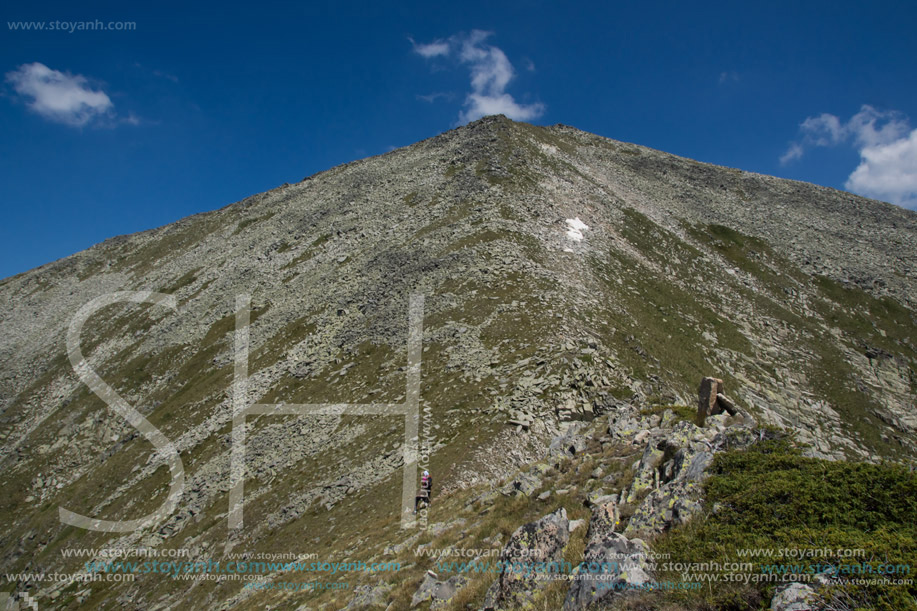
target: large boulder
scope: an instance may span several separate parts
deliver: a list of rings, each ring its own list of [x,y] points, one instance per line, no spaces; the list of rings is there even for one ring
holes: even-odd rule
[[[737,415],[738,411],[734,401],[722,393],[717,393],[716,398],[716,404],[714,408],[714,415],[724,412],[724,411],[733,416]]]
[[[606,600],[612,596],[651,589],[653,585],[648,559],[649,549],[645,542],[639,539],[629,539],[614,531],[618,522],[617,504],[610,500],[593,507],[583,562],[577,567],[563,606],[564,611],[579,611],[600,600]]]
[[[501,553],[500,559],[502,571],[486,595],[484,610],[514,609],[523,607],[531,603],[536,591],[545,584],[542,579],[546,573],[560,572],[563,565],[563,550],[569,540],[569,522],[565,509],[562,508],[538,520],[519,527],[511,536]]]
[[[630,504],[642,497],[641,502],[629,522],[624,534],[629,537],[651,535],[663,532],[675,524],[685,523],[700,511],[702,504],[702,483],[706,476],[706,470],[713,458],[714,446],[710,441],[717,434],[715,430],[701,428],[689,422],[678,422],[662,441],[654,441],[654,446],[648,446],[626,499]]]
[[[590,520],[588,538],[590,542],[594,538],[601,538],[615,531],[619,521],[619,514],[617,505],[612,494],[598,498],[594,503]]]
[[[709,443],[708,438],[713,438],[714,431],[701,428],[689,422],[678,422],[667,432],[658,431],[648,438],[646,446],[640,460],[635,467],[634,479],[622,500],[627,503],[632,504],[645,497],[648,493],[674,478],[672,474],[673,460],[679,451],[686,447],[697,448],[707,447]]]

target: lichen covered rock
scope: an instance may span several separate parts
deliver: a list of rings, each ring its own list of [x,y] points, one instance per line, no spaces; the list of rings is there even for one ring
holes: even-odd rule
[[[569,521],[565,509],[562,508],[536,521],[523,525],[514,532],[502,551],[500,558],[502,571],[486,596],[484,609],[513,609],[522,607],[531,602],[537,589],[545,583],[539,580],[540,575],[559,572],[563,561],[563,550],[569,540]]]

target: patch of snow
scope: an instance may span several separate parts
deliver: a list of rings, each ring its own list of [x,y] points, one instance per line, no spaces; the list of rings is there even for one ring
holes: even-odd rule
[[[579,242],[584,239],[583,231],[587,230],[590,228],[577,217],[573,219],[566,219],[566,223],[568,227],[566,234],[568,239]]]

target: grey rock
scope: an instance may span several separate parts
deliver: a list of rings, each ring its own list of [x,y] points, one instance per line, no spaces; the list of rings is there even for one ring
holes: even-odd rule
[[[542,486],[542,481],[534,475],[529,473],[519,473],[505,486],[500,490],[503,494],[508,496],[517,495],[530,496]]]
[[[487,597],[485,608],[518,608],[530,603],[536,591],[546,584],[538,578],[540,574],[536,568],[539,563],[560,563],[563,559],[563,550],[569,539],[569,522],[565,509],[561,508],[537,521],[523,525],[512,534],[501,553],[500,559],[505,570],[498,577]]]
[[[651,442],[646,445],[644,452],[636,465],[634,479],[628,491],[626,498],[626,502],[633,503],[648,490],[655,489],[658,479],[658,474],[657,470],[662,463],[665,456],[665,442],[659,442],[655,443]]]
[[[645,496],[629,521],[623,534],[630,536],[659,534],[677,525],[684,524],[702,511],[703,483],[707,476],[707,469],[712,463],[716,452],[732,449],[743,449],[773,434],[762,430],[749,429],[743,426],[727,428],[719,432],[709,442],[703,435],[705,430],[683,422],[678,424],[652,452],[647,451],[643,456],[650,458],[646,465],[642,459],[635,479],[627,497],[630,503],[643,492]],[[664,462],[656,458],[657,453],[673,457]],[[655,466],[651,477],[646,472],[646,466]]]
[[[384,584],[374,585],[359,585],[354,588],[354,594],[352,599],[344,609],[347,610],[359,610],[377,608],[383,608],[387,606],[387,598],[389,593],[393,588],[392,584]]]
[[[801,583],[791,583],[779,586],[776,590],[770,606],[771,611],[816,611],[823,608],[819,603],[819,599],[815,591],[811,586]]]
[[[617,500],[617,494],[606,494],[603,489],[598,489],[589,494],[584,502],[587,507],[594,507],[608,502]]]
[[[598,601],[606,601],[613,597],[646,591],[653,583],[648,559],[649,547],[641,539],[629,539],[618,533],[613,532],[616,510],[606,505],[595,507],[590,525],[583,561],[577,568],[563,604],[563,611],[579,611]]]
[[[707,428],[713,429],[721,431],[727,428],[727,420],[728,416],[722,413],[712,416],[708,416],[705,421],[704,426]]]
[[[386,555],[397,555],[414,544],[420,537],[423,533],[418,531],[409,536],[403,541],[391,546],[386,546],[383,553]]]
[[[723,411],[727,412],[729,415],[734,416],[738,413],[737,408],[734,401],[721,392],[718,392],[715,398],[715,408],[714,415]]]
[[[663,465],[657,475],[656,486],[637,509],[628,525],[627,534],[632,535],[638,532],[661,532],[676,524],[683,524],[699,511],[702,492],[700,485],[706,476],[705,470],[712,461],[713,455],[707,444],[699,442],[690,442],[675,452],[674,457]]]
[[[698,391],[698,397],[697,424],[703,426],[705,420],[708,415],[715,415],[717,399],[717,394],[724,392],[724,385],[723,380],[711,377],[704,377],[701,382]]]
[[[468,578],[461,574],[455,575],[444,581],[439,580],[428,572],[424,575],[424,579],[412,597],[411,608],[416,607],[425,602],[430,601],[430,608],[435,609],[446,605],[467,582]]]
[[[556,437],[552,440],[548,448],[547,455],[550,458],[565,457],[571,458],[582,454],[586,449],[586,440],[578,433],[586,427],[583,423],[576,422],[563,434]]]
[[[498,598],[500,594],[500,581],[498,577],[487,589],[482,606],[481,611],[498,611]]]

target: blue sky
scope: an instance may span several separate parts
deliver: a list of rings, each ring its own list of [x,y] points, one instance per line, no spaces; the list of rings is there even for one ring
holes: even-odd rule
[[[384,152],[438,134],[480,114],[497,110],[539,124],[565,123],[587,131],[705,161],[849,190],[917,208],[917,47],[917,4],[910,2],[626,3],[509,1],[453,4],[418,2],[171,3],[35,2],[4,6],[0,32],[0,183],[4,221],[0,227],[0,278],[64,257],[109,237],[163,225],[193,213],[210,210],[344,162]],[[45,22],[42,32],[15,22]],[[108,29],[88,29],[81,22],[98,22]]]

